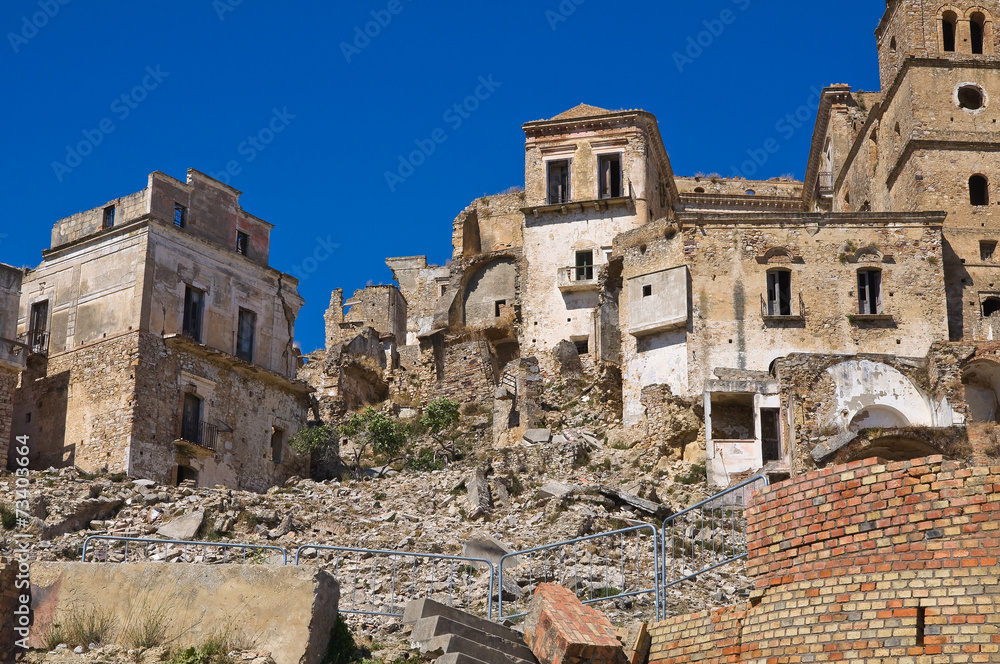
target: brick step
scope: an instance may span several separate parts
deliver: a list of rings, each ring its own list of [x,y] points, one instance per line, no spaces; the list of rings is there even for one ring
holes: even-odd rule
[[[421,644],[443,636],[458,636],[510,656],[529,661],[533,660],[534,656],[526,646],[521,635],[512,630],[508,630],[509,634],[501,636],[485,632],[442,616],[433,616],[417,621],[413,627],[410,638],[414,644]]]
[[[435,637],[420,644],[420,653],[425,654],[441,653],[441,655],[460,654],[492,664],[538,664],[531,651],[524,647],[528,658],[513,655],[455,634]]]

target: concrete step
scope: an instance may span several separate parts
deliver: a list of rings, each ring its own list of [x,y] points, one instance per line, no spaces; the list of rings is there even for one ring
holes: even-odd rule
[[[424,654],[440,653],[444,655],[459,653],[492,664],[537,664],[537,661],[529,649],[524,645],[523,657],[507,653],[458,635],[451,634],[435,637],[420,644],[420,652]]]
[[[482,661],[461,653],[450,653],[440,656],[435,660],[435,664],[493,664]]]
[[[435,638],[450,635],[458,636],[506,654],[530,661],[533,657],[519,633],[509,629],[505,635],[498,635],[480,630],[462,623],[457,622],[443,616],[433,616],[417,621],[413,627],[410,638],[414,644],[428,642]]]
[[[443,616],[455,622],[465,624],[481,631],[504,637],[513,630],[490,620],[453,608],[427,598],[411,601],[404,608],[403,624],[412,626],[422,618],[437,616]]]

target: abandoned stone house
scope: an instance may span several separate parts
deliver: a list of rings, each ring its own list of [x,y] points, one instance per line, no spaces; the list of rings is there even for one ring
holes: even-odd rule
[[[17,335],[29,355],[14,396],[13,435],[29,435],[33,468],[73,464],[87,471],[123,472],[165,483],[194,482],[263,490],[295,474],[308,473],[308,460],[297,457],[288,447],[288,438],[306,422],[311,388],[295,379],[300,360],[293,343],[295,318],[303,302],[296,289],[298,281],[268,265],[271,225],[241,209],[239,191],[191,169],[185,183],[155,171],[143,190],[56,222],[41,264],[24,275],[16,317],[3,318],[0,336]]]
[[[611,111],[583,104],[550,119],[526,123],[524,188],[476,200],[454,220],[451,265],[433,266],[422,256],[388,259],[407,310],[405,341],[396,333],[402,367],[436,389],[469,399],[493,394],[516,358],[537,357],[543,376],[558,378],[564,355],[552,352],[570,342],[592,375],[613,376],[620,386],[623,424],[658,436],[664,400],[704,409],[703,442],[711,481],[722,485],[760,469],[777,478],[835,460],[845,461],[877,451],[888,459],[955,450],[968,437],[979,454],[992,446],[1000,393],[1000,253],[996,251],[1000,199],[992,189],[1000,172],[997,148],[1000,84],[1000,34],[993,28],[1000,2],[942,4],[919,0],[889,0],[876,33],[882,92],[860,92],[842,84],[824,88],[803,181],[675,177],[654,115],[641,110]]]
[[[17,336],[17,314],[23,274],[21,270],[4,264],[0,264],[0,460],[6,460],[11,439],[11,424],[13,416],[13,396],[21,373],[26,367],[28,341]]]

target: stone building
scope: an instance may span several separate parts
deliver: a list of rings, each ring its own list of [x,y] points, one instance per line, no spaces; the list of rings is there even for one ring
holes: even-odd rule
[[[29,347],[43,347],[47,340],[43,337],[36,339],[19,338],[17,334],[18,308],[23,272],[19,269],[0,263],[0,459],[6,460],[11,436],[11,425],[13,417],[13,398],[21,373],[25,369]]]
[[[639,435],[687,445],[689,431],[678,437],[672,407],[703,412],[702,444],[711,481],[721,485],[762,470],[775,478],[872,452],[899,459],[971,447],[980,457],[1000,450],[1000,355],[1000,257],[991,183],[999,171],[995,95],[1000,93],[1000,34],[993,28],[1000,2],[939,4],[913,0],[889,0],[876,33],[882,92],[860,92],[840,83],[823,89],[803,182],[784,177],[758,181],[717,176],[675,177],[654,115],[644,111],[609,111],[584,104],[549,119],[526,123],[524,187],[476,200],[453,221],[452,261],[446,266],[428,266],[425,256],[389,259],[408,313],[400,364],[423,384],[470,400],[503,384],[515,358],[537,358],[541,375],[551,380],[566,376],[567,348],[575,349],[592,380],[618,380],[622,422]]]
[[[295,456],[286,442],[306,421],[311,388],[294,379],[301,360],[293,344],[295,317],[303,304],[294,278],[268,266],[271,225],[240,208],[239,191],[191,169],[185,183],[155,171],[141,191],[58,221],[53,228],[51,248],[43,252],[43,262],[24,276],[17,330],[28,339],[32,358],[15,395],[14,433],[31,436],[31,465],[38,468],[73,464],[87,471],[107,470],[174,484],[185,480],[261,490],[308,470],[308,460]]]

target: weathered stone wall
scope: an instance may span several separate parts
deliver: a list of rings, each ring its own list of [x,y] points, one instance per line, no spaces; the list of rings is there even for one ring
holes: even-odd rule
[[[386,263],[392,272],[407,304],[407,331],[405,340],[399,339],[399,345],[413,347],[418,345],[420,336],[430,334],[434,329],[435,312],[441,299],[446,295],[451,276],[450,267],[428,266],[425,255],[415,257],[387,258]],[[412,351],[404,356],[412,355]]]
[[[442,396],[461,403],[475,402],[491,405],[498,382],[500,368],[491,344],[485,339],[461,339],[445,340],[441,334],[421,341],[420,365],[415,372],[418,378],[421,397],[424,402]]]
[[[676,617],[652,628],[652,662],[852,661],[874,664],[886,661],[993,662],[1000,651],[1000,588],[996,530],[1000,502],[994,501],[1000,482],[1000,468],[966,467],[938,456],[888,464],[874,458],[825,469],[765,489],[753,500],[747,513],[748,573],[756,580],[749,604],[711,613]]]
[[[367,326],[374,328],[380,335],[391,335],[400,342],[405,342],[407,326],[407,303],[399,289],[391,285],[378,285],[356,290],[350,300],[344,302],[341,289],[335,290],[332,296],[330,307],[325,317],[327,334],[327,348],[355,336],[360,328]],[[342,310],[345,306],[350,307],[346,313]]]
[[[20,606],[19,598],[23,594],[28,596],[29,590],[16,588],[18,568],[18,561],[10,558],[0,557],[0,615],[4,615],[4,620],[0,622],[0,662],[14,662],[14,656],[20,649],[15,647],[15,641],[21,637],[15,633],[15,612]]]
[[[136,369],[134,429],[131,433],[132,449],[129,468],[130,474],[168,484],[176,483],[179,465],[198,471],[198,485],[211,486],[218,484],[260,492],[281,483],[292,475],[308,476],[309,460],[298,456],[288,447],[288,441],[309,419],[309,386],[239,361],[224,353],[207,351],[183,337],[164,340],[155,335],[144,335],[140,341],[141,357]],[[202,399],[202,420],[219,428],[215,450],[177,441],[180,436],[185,395],[188,391]],[[280,437],[279,453],[273,454],[272,437],[277,431]]]
[[[75,465],[89,472],[104,470],[115,472],[128,471],[136,392],[136,373],[140,357],[138,332],[131,332],[79,347],[70,351],[52,354],[40,364],[29,367],[14,395],[13,436],[28,435],[30,443],[29,466],[34,469]],[[146,398],[156,399],[153,393]]]
[[[11,371],[0,365],[0,462],[7,463],[9,445],[12,439],[12,430],[14,414],[14,395],[19,379],[19,373]]]
[[[121,226],[138,219],[148,213],[148,188],[142,191],[109,201],[103,205],[62,219],[54,225],[51,235],[51,248],[54,249],[102,231],[104,218],[104,209],[110,206],[116,206],[114,222],[115,227]]]
[[[513,191],[477,199],[458,215],[453,223],[453,261],[468,260],[478,254],[512,249],[522,246],[524,215],[521,209],[525,203],[525,191]]]

